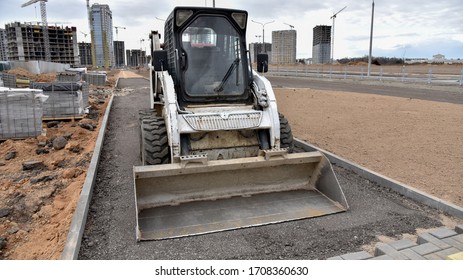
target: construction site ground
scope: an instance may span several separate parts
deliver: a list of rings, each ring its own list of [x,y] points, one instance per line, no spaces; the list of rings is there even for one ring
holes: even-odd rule
[[[350,212],[320,218],[187,238],[169,240],[158,242],[136,242],[132,166],[139,165],[137,110],[147,108],[149,84],[147,80],[123,70],[120,90],[116,90],[106,138],[80,257],[86,259],[321,259],[361,250],[371,250],[372,244],[383,238],[400,238],[404,235],[414,235],[428,229],[444,225],[451,228],[462,222],[427,207],[420,205],[382,188],[342,168],[335,169],[351,207]],[[463,207],[461,187],[463,159],[461,122],[463,118],[462,102],[427,101],[409,97],[407,87],[376,85],[371,87],[394,92],[402,91],[404,97],[395,97],[339,91],[311,89],[311,84],[321,83],[307,80],[307,84],[288,79],[273,81],[281,112],[289,118],[295,136],[376,171]],[[57,259],[60,255],[96,138],[97,130],[90,131],[73,122],[62,122],[55,128],[47,128],[47,134],[38,138],[19,141],[8,140],[0,144],[0,207],[1,219],[0,236],[5,242],[1,257],[8,259]],[[36,155],[37,145],[59,135],[71,137],[63,151],[50,148],[48,154]],[[23,171],[22,162],[32,159],[42,161],[46,168],[32,171]],[[92,101],[99,116],[103,114],[107,98],[103,92]],[[90,118],[82,120],[98,127],[100,118]],[[4,159],[13,149],[17,157],[9,161]],[[444,92],[461,101],[461,93]]]

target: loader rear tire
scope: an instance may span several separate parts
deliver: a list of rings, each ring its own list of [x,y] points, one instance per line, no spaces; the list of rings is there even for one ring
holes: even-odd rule
[[[168,137],[164,119],[153,115],[147,115],[145,116],[140,116],[141,125],[140,123],[141,130],[140,141],[141,160],[144,165],[153,165],[170,163],[170,151],[168,141]]]
[[[291,128],[288,121],[284,116],[283,114],[279,113],[280,127],[280,147],[283,148],[287,148],[289,153],[292,153],[294,150],[294,141],[292,133]]]

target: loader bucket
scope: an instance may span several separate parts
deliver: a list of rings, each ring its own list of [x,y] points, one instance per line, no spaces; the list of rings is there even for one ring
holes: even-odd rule
[[[348,205],[329,161],[319,151],[302,153],[288,154],[283,157],[268,158],[258,157],[211,161],[206,164],[192,163],[185,166],[178,164],[170,164],[134,167],[134,180],[137,216],[137,240],[156,240],[201,234],[268,224],[320,216],[348,210]]]

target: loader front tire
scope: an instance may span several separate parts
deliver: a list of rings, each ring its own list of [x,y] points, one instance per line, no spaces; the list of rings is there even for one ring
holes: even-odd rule
[[[292,133],[291,128],[288,121],[284,116],[283,114],[279,113],[280,127],[280,147],[283,148],[287,148],[289,153],[292,153],[294,150],[294,141]]]
[[[168,141],[168,137],[164,119],[153,115],[149,115],[147,116],[141,116],[141,127],[140,144],[141,158],[143,165],[153,165],[170,163],[170,151]]]

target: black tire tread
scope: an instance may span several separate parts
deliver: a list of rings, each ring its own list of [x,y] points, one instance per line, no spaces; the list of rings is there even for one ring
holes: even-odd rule
[[[153,165],[169,163],[170,161],[170,151],[168,143],[167,129],[166,128],[164,119],[148,113],[140,113],[141,143],[140,145],[142,161],[144,165]]]
[[[288,121],[284,116],[283,114],[279,113],[280,127],[280,147],[283,148],[287,148],[289,153],[292,153],[294,150],[294,141],[291,128]]]

